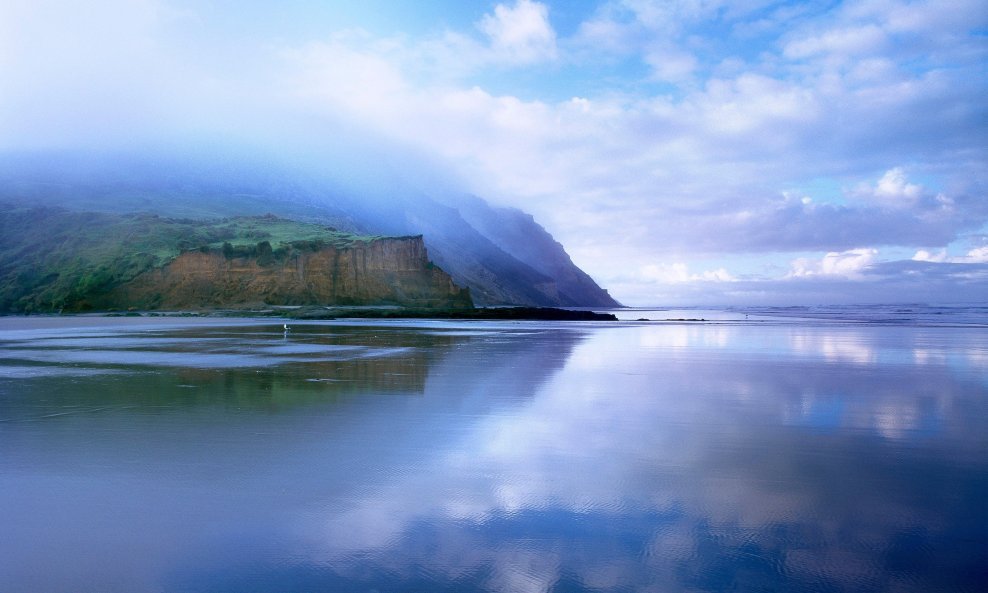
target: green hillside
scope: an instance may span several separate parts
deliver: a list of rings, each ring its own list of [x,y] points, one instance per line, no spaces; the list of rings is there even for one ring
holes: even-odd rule
[[[17,313],[72,311],[87,310],[92,297],[130,280],[145,271],[165,265],[181,253],[188,250],[221,251],[228,257],[248,256],[271,262],[284,258],[292,250],[314,250],[326,246],[341,248],[379,238],[354,235],[323,226],[286,220],[269,215],[203,221],[199,220],[166,218],[151,214],[114,214],[70,211],[58,208],[29,208],[0,204],[0,312]]]

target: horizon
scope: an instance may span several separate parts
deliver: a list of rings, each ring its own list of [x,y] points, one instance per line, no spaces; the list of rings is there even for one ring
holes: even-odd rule
[[[943,3],[918,1],[776,2],[614,0],[396,3],[295,0],[274,6],[225,0],[202,6],[189,0],[100,0],[80,6],[64,0],[12,0],[0,7],[0,155],[53,151],[111,152],[158,146],[192,156],[218,145],[271,153],[306,168],[330,164],[364,188],[401,182],[426,195],[470,194],[531,213],[602,288],[627,307],[718,307],[919,303],[976,304],[988,295],[987,103],[988,5],[976,0]]]

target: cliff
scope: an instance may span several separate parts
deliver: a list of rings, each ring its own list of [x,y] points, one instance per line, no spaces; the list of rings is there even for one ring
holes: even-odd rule
[[[311,251],[294,248],[280,258],[262,254],[252,257],[229,257],[221,251],[187,251],[163,267],[149,271],[113,291],[108,297],[111,302],[125,302],[137,308],[169,308],[214,307],[267,304],[282,305],[398,305],[412,307],[472,307],[469,292],[456,286],[449,275],[430,263],[421,237],[383,238],[342,248],[327,246]]]
[[[318,224],[298,222],[269,215],[210,220],[176,219],[147,214],[115,214],[71,211],[58,208],[26,208],[0,203],[0,313],[40,313],[119,309],[226,307],[269,304],[302,305],[396,305],[418,308],[471,308],[470,292],[455,285],[449,275],[430,262],[422,236],[389,237],[356,235]]]

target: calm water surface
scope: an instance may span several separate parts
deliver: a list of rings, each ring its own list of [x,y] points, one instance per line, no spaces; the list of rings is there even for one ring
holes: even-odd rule
[[[933,323],[914,317],[895,323],[754,311],[674,316],[708,322],[541,323],[357,322],[294,324],[288,334],[273,320],[31,319],[0,318],[0,592],[379,592],[978,591],[988,580],[988,326],[976,323]]]

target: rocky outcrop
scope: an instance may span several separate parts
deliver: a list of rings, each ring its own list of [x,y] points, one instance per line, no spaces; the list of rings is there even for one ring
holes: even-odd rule
[[[422,236],[377,239],[341,248],[326,246],[313,250],[292,249],[278,257],[234,257],[217,250],[184,252],[166,266],[149,271],[115,290],[109,300],[140,308],[222,307],[265,304],[282,305],[396,305],[414,307],[472,307],[469,291],[455,285],[449,275],[429,262]]]

